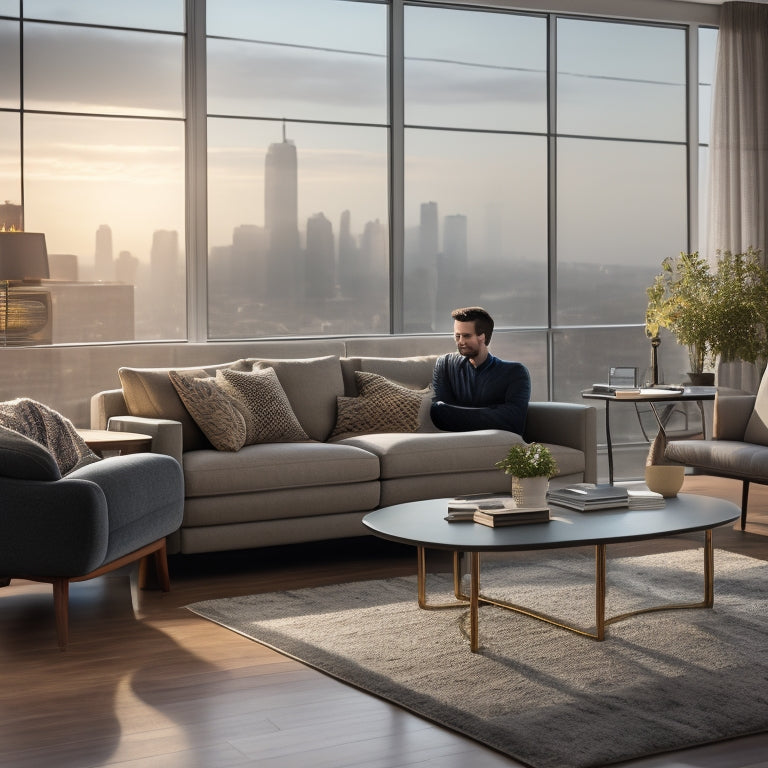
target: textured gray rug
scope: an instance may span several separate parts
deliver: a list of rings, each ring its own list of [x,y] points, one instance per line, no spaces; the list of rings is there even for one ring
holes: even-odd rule
[[[597,642],[489,605],[480,609],[480,653],[472,654],[458,626],[465,610],[425,611],[417,608],[415,576],[199,602],[187,607],[192,611],[333,676],[382,697],[537,768],[595,766],[768,730],[768,563],[718,550],[715,554],[715,607],[711,610],[680,610],[646,614],[610,626],[605,642]],[[573,552],[548,553],[539,564],[486,564],[483,569],[483,590],[588,627],[594,624],[593,557]],[[702,550],[609,560],[607,615],[665,602],[694,602],[702,599]],[[428,583],[429,601],[449,598],[452,587],[448,576],[432,575]]]

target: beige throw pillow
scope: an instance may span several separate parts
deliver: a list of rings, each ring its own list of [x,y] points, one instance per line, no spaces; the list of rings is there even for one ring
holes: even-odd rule
[[[357,434],[395,432],[409,433],[418,431],[420,424],[420,413],[424,399],[429,395],[429,388],[414,390],[377,374],[355,371],[355,381],[360,395],[356,397],[337,397],[337,423],[330,437],[336,437],[343,434]]]
[[[224,369],[219,372],[249,409],[254,423],[256,443],[306,441],[310,439],[299,423],[273,368],[264,368],[246,372]]]
[[[184,405],[189,413],[213,446],[219,451],[238,451],[246,443],[246,426],[244,417],[235,401],[218,386],[215,379],[202,370],[194,371],[169,370],[168,376]]]

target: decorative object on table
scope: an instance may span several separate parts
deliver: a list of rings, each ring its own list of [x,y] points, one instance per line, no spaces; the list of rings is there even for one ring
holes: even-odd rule
[[[660,328],[665,328],[673,334],[678,342],[688,348],[691,374],[704,373],[704,367],[714,363],[714,315],[711,309],[714,283],[708,262],[696,252],[692,253],[681,252],[678,256],[665,258],[662,262],[662,272],[655,276],[653,284],[646,289],[648,300],[645,318],[645,333],[651,340],[653,354],[654,340],[659,339]]]
[[[533,507],[546,506],[546,495],[550,478],[557,474],[558,469],[557,463],[549,449],[540,443],[521,443],[511,446],[505,458],[494,464],[497,468],[502,470],[512,478],[511,487],[512,496],[518,506]]]
[[[548,500],[554,505],[585,512],[603,509],[627,507],[629,503],[629,496],[627,488],[607,483],[600,484],[586,483],[577,483],[566,487],[550,490],[547,495]]]
[[[646,333],[653,344],[661,328],[669,330],[679,343],[688,347],[691,368],[688,375],[692,384],[706,386],[714,385],[714,373],[704,369],[713,366],[718,355],[721,360],[742,360],[763,367],[768,359],[768,274],[761,264],[759,251],[750,247],[744,254],[718,250],[715,268],[698,253],[680,253],[678,257],[664,259],[661,272],[647,290],[648,301],[645,320]]]
[[[660,494],[665,498],[675,497],[683,485],[685,469],[683,465],[669,461],[665,456],[667,444],[667,435],[661,428],[651,444],[646,462],[645,473],[645,481],[648,489]]]
[[[50,343],[51,297],[47,290],[30,290],[29,286],[39,286],[41,280],[49,278],[49,266],[44,234],[15,231],[0,231],[0,281],[4,284],[3,299],[0,308],[0,323],[3,335],[3,346],[36,343]],[[12,283],[20,283],[23,290],[12,292]]]

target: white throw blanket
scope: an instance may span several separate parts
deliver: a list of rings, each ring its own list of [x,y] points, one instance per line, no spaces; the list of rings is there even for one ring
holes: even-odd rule
[[[18,398],[10,401],[0,402],[0,424],[27,437],[44,446],[53,456],[63,476],[76,469],[99,460],[98,456],[90,450],[70,420],[54,410],[43,404],[27,398]]]

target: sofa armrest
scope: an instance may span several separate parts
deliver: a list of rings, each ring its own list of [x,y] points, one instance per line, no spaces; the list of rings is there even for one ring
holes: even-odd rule
[[[90,402],[90,425],[92,429],[106,429],[110,418],[114,416],[127,415],[128,411],[124,398],[122,389],[114,389],[99,392],[93,395]]]
[[[5,575],[20,577],[28,575],[57,577],[83,575],[101,566],[107,553],[109,534],[109,520],[105,495],[97,484],[84,480],[66,478],[54,481],[0,479],[0,496],[3,500],[3,513],[0,517],[0,571]]]
[[[553,402],[530,402],[523,437],[528,442],[545,442],[577,449],[583,452],[585,461],[584,482],[597,482],[597,452],[596,407],[573,403]]]
[[[178,463],[182,466],[183,440],[182,424],[175,420],[128,416],[114,416],[109,419],[107,428],[112,431],[131,432],[149,435],[152,437],[152,452],[167,455],[176,459]]]
[[[717,393],[714,406],[713,439],[743,441],[746,429],[756,401],[756,395],[722,395]]]

